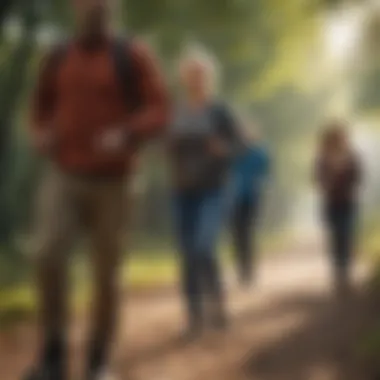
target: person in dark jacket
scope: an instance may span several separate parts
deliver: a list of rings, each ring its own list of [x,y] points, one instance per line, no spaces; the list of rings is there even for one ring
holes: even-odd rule
[[[171,127],[169,131],[170,158],[171,162],[176,223],[183,270],[183,285],[188,313],[188,337],[192,338],[198,335],[207,324],[217,328],[222,328],[226,326],[227,319],[224,305],[217,246],[221,230],[226,214],[226,193],[230,168],[239,140],[234,117],[229,107],[216,100],[212,91],[215,84],[215,66],[208,54],[200,51],[192,51],[181,61],[180,72],[183,95],[175,110]]]
[[[260,139],[258,131],[250,130],[246,135],[245,146],[237,157],[235,163],[232,177],[233,189],[232,226],[232,232],[235,251],[235,257],[240,281],[242,285],[250,285],[254,277],[254,259],[256,255],[255,248],[257,230],[260,214],[260,209],[263,197],[263,193],[270,169],[270,161],[268,151],[265,145]],[[254,129],[254,125],[248,125],[247,128]]]
[[[167,93],[161,73],[149,48],[136,39],[122,41],[119,57],[126,57],[123,68],[114,53],[118,39],[110,27],[111,0],[72,0],[77,23],[76,34],[60,49],[49,52],[43,62],[34,95],[31,115],[31,131],[32,143],[37,151],[46,157],[49,163],[40,188],[36,212],[36,257],[38,292],[41,312],[42,347],[41,358],[27,379],[34,380],[67,380],[66,368],[67,352],[66,338],[68,325],[67,310],[67,269],[70,247],[75,242],[78,232],[85,231],[91,243],[94,274],[94,303],[88,347],[88,359],[85,380],[105,379],[107,370],[107,357],[114,333],[117,314],[117,273],[122,253],[125,188],[128,183],[132,160],[136,152],[135,143],[145,141],[161,133],[169,118]],[[134,94],[139,94],[139,103],[136,107],[136,97],[124,90],[135,85]],[[131,82],[125,84],[120,74],[126,72]],[[128,75],[127,70],[133,70],[133,75]]]
[[[338,291],[346,289],[349,284],[349,273],[355,249],[355,239],[358,215],[358,192],[361,182],[361,167],[358,156],[351,144],[344,124],[340,122],[334,122],[327,127],[321,138],[320,150],[316,166],[316,179],[322,196],[324,217],[330,244],[330,252],[333,264],[336,283]]]

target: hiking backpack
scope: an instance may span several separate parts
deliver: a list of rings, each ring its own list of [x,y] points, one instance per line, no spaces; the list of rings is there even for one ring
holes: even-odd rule
[[[112,58],[115,72],[125,100],[132,113],[136,111],[143,105],[142,97],[138,83],[139,77],[137,69],[134,65],[133,59],[131,55],[131,51],[132,41],[125,38],[117,37],[112,41],[110,52]],[[68,42],[64,41],[53,47],[47,60],[47,68],[49,75],[55,76],[60,66],[68,53],[70,47]],[[130,136],[129,147],[134,151],[138,151],[144,143],[136,136]]]

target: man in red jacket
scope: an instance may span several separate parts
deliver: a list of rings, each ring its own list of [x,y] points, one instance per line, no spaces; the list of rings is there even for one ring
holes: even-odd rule
[[[37,248],[38,287],[40,299],[43,340],[41,360],[28,379],[39,380],[65,380],[66,358],[65,330],[67,326],[67,265],[69,249],[79,231],[85,230],[91,244],[94,275],[94,302],[86,380],[100,379],[104,371],[108,349],[112,339],[117,307],[117,269],[122,248],[122,226],[125,194],[124,189],[136,149],[136,141],[142,142],[158,134],[167,121],[168,113],[168,101],[163,79],[153,57],[147,48],[138,41],[126,41],[122,59],[113,53],[116,39],[110,28],[110,0],[74,0],[73,4],[77,23],[76,36],[61,49],[50,53],[46,58],[39,77],[32,107],[32,138],[35,148],[49,158],[49,168],[43,181],[38,200],[36,232]],[[126,89],[127,70],[134,70],[129,77],[133,91]],[[128,68],[120,66],[120,62],[128,63]]]

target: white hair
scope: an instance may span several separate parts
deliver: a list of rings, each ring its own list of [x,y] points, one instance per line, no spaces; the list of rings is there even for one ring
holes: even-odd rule
[[[179,64],[180,69],[184,67],[189,63],[194,62],[201,64],[207,70],[208,85],[210,92],[213,93],[217,91],[220,80],[221,69],[220,64],[216,58],[206,49],[200,45],[196,44],[190,44],[185,47],[180,57]]]

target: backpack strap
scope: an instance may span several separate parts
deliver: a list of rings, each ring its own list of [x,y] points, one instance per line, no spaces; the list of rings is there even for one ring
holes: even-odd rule
[[[213,103],[211,110],[212,114],[216,121],[217,132],[221,138],[223,138],[230,146],[232,155],[236,155],[243,147],[243,140],[238,127],[237,122],[234,117],[228,106],[222,103]]]
[[[214,105],[213,103],[211,110],[213,117],[216,121],[217,132],[224,138],[230,138],[231,136],[234,132],[234,126],[232,125],[232,121],[229,116],[229,112],[225,105],[220,103],[215,103]]]
[[[126,101],[133,111],[137,109],[142,105],[142,98],[138,83],[139,78],[137,69],[134,64],[133,58],[131,52],[132,41],[124,38],[119,37],[114,40],[112,48],[112,54],[116,73]]]

